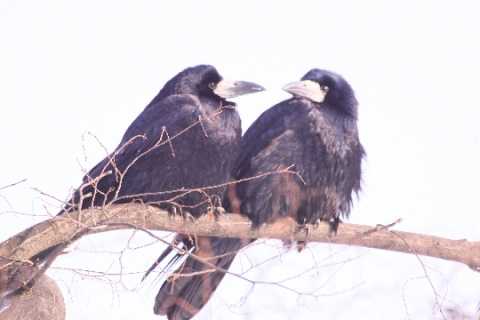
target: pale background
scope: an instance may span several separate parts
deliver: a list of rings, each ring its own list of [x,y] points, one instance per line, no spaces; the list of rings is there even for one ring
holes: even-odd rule
[[[60,203],[31,189],[36,188],[65,201],[70,191],[81,183],[82,167],[89,169],[106,155],[88,131],[94,134],[110,152],[116,147],[129,124],[172,76],[189,66],[206,63],[214,65],[225,78],[254,81],[266,87],[269,91],[236,99],[245,130],[265,109],[290,96],[280,89],[286,83],[300,79],[310,68],[317,67],[341,73],[353,87],[360,105],[359,134],[369,156],[364,164],[364,187],[349,222],[370,225],[390,223],[401,217],[405,220],[395,229],[479,242],[480,177],[480,1],[336,1],[241,1],[4,1],[0,2],[0,187],[27,178],[26,182],[0,192],[0,241],[57,212]],[[303,254],[278,248],[278,241],[270,241],[244,253],[231,270],[239,272],[272,256],[277,257],[243,275],[254,281],[276,281],[305,294],[313,291],[317,298],[268,284],[256,285],[228,276],[206,308],[198,315],[199,319],[377,319],[443,319],[438,308],[462,310],[465,316],[475,316],[480,297],[480,275],[460,264],[422,257],[429,277],[416,256],[360,248],[312,244]],[[161,282],[150,279],[140,286],[141,273],[164,247],[138,234],[122,256],[132,231],[86,238],[71,254],[61,257],[48,274],[57,280],[65,295],[68,319],[159,319],[152,313],[153,301]],[[85,270],[112,273],[124,272],[125,277],[88,277]]]

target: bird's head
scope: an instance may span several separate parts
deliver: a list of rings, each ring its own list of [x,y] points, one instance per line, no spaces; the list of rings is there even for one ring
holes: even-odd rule
[[[167,83],[160,93],[161,95],[182,94],[191,94],[199,96],[204,96],[211,97],[223,100],[251,93],[254,93],[265,90],[262,86],[251,82],[239,81],[225,80],[212,65],[199,65],[197,66],[188,68],[182,71],[169,81]]]
[[[295,96],[306,98],[316,103],[329,106],[337,110],[348,114],[356,118],[357,114],[358,103],[352,89],[346,80],[338,74],[329,71],[318,69],[313,69],[300,79],[302,81],[290,83],[283,87],[283,89]]]

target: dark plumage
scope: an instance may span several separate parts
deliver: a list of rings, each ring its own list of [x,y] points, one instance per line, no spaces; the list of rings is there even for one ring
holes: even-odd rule
[[[199,273],[212,268],[202,262],[189,257],[176,272],[183,274],[173,281],[165,281],[157,295],[154,310],[156,314],[167,315],[169,319],[189,319],[203,307],[224,275],[223,273],[205,273],[195,276],[186,276],[192,273]],[[190,184],[195,183],[196,187],[216,185],[227,182],[232,167],[239,151],[241,137],[239,115],[233,110],[225,110],[235,115],[233,120],[228,119],[222,122],[216,121],[216,130],[210,130],[202,123],[209,135],[217,135],[218,137],[211,141],[211,145],[204,145],[200,149],[200,137],[192,135],[187,139],[191,146],[195,146],[195,150],[203,150],[205,156],[201,160],[196,157],[188,147],[178,151],[186,153],[185,159],[195,159],[192,169],[198,170],[203,173],[191,179]],[[193,254],[201,257],[210,263],[221,268],[228,269],[233,259],[229,257],[217,257],[220,253],[229,252],[239,242],[236,238],[231,242],[235,245],[230,245],[230,239],[202,237],[196,237],[194,243],[191,236],[177,235],[175,240],[178,244],[182,243],[186,250],[192,250]],[[172,251],[172,247],[168,247],[147,272],[145,277]],[[220,187],[206,191],[209,195],[213,193],[221,199],[227,187]],[[209,204],[204,199],[204,204],[197,209],[190,213],[196,218],[204,212]],[[204,193],[188,194],[188,200],[194,199],[197,204],[202,200],[195,198],[205,197]],[[249,92],[263,90],[263,88],[254,84],[245,83],[242,87],[251,88]],[[169,82],[159,94],[172,85]],[[184,165],[173,169],[184,170]],[[173,258],[170,264],[177,260],[179,255]],[[157,100],[157,96],[146,109]],[[175,189],[181,188],[173,183]],[[199,130],[204,128],[198,126]],[[241,83],[237,82],[237,86]]]
[[[133,201],[139,201],[170,209],[176,209],[197,218],[204,213],[215,197],[221,199],[225,191],[225,187],[217,187],[203,190],[199,189],[225,183],[228,179],[231,168],[238,154],[241,140],[241,122],[234,103],[226,100],[241,95],[260,91],[265,89],[254,83],[224,80],[213,66],[201,65],[186,69],[167,82],[164,87],[132,123],[126,131],[121,142],[112,154],[99,163],[84,177],[83,182],[65,208],[59,214],[80,208],[85,209],[94,206],[102,206],[112,203],[127,203]],[[63,244],[49,249],[33,257],[32,261],[42,262],[48,259],[49,262],[69,244]]]
[[[176,207],[197,217],[205,212],[213,195],[222,196],[225,188],[217,188],[200,191],[199,188],[217,185],[225,182],[238,152],[241,139],[240,119],[234,104],[225,99],[240,95],[259,91],[264,89],[253,83],[223,80],[214,67],[206,65],[201,65],[184,70],[168,82],[159,93],[128,128],[120,144],[112,154],[94,167],[84,178],[83,184],[75,193],[67,209],[78,206],[85,209],[92,206],[102,206],[111,202],[124,203],[136,200],[169,208]]]
[[[224,202],[226,211],[245,214],[253,221],[253,227],[274,222],[276,218],[290,216],[300,224],[313,224],[320,220],[330,221],[335,232],[341,216],[349,217],[352,193],[360,191],[361,163],[365,151],[359,141],[357,126],[357,102],[350,86],[341,76],[325,70],[313,69],[304,76],[300,82],[289,84],[283,88],[295,96],[291,99],[281,102],[263,113],[251,126],[244,135],[239,156],[232,171],[234,180],[248,179],[232,185]],[[188,277],[179,277],[165,282],[156,299],[155,311],[160,314],[167,314],[170,319],[188,319],[194,316],[207,301],[225,275],[223,271],[214,271]],[[227,270],[239,250],[251,241],[244,239],[201,238],[193,254],[206,259],[213,266]],[[184,274],[202,270],[213,271],[213,267],[189,257],[179,269]],[[296,173],[287,172],[263,175],[270,172],[281,171],[288,168]]]
[[[318,220],[331,221],[335,232],[341,216],[349,217],[352,199],[352,193],[360,191],[361,175],[361,161],[365,151],[359,141],[357,125],[357,102],[350,86],[340,75],[320,69],[312,69],[298,82],[288,84],[284,88],[287,92],[292,93],[294,97],[275,105],[260,116],[244,135],[240,155],[233,169],[233,177],[238,180],[257,176],[269,172],[284,170],[288,168],[297,174],[287,173],[273,174],[268,176],[239,183],[235,186],[234,209],[248,216],[256,227],[264,223],[271,223],[278,217],[292,217],[300,224],[315,224]]]
[[[249,240],[230,238],[208,237],[203,237],[197,236],[194,244],[188,244],[188,239],[182,239],[195,257],[189,255],[182,264],[169,279],[164,282],[155,299],[154,312],[159,315],[167,315],[169,320],[181,320],[190,319],[198,313],[207,303],[225,275],[224,271],[214,271],[216,267],[219,270],[228,270],[234,259],[236,253],[243,247],[249,244]],[[171,261],[177,261],[178,256]]]

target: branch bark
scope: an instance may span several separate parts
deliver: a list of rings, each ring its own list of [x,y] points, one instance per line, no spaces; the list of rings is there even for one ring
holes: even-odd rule
[[[23,231],[0,244],[0,255],[12,261],[24,261],[36,254],[52,246],[68,241],[75,241],[84,235],[121,229],[140,229],[161,230],[194,235],[243,238],[255,239],[260,238],[270,238],[360,246],[377,249],[422,255],[459,262],[465,264],[475,271],[480,271],[480,243],[463,240],[453,240],[432,236],[391,230],[390,226],[378,226],[374,227],[342,223],[336,235],[330,234],[328,224],[322,223],[316,228],[310,228],[309,232],[299,232],[297,224],[291,219],[280,220],[273,224],[264,225],[257,229],[252,229],[250,221],[245,217],[234,214],[221,215],[216,222],[212,216],[207,215],[198,219],[194,222],[178,217],[169,217],[166,211],[147,205],[134,203],[125,205],[113,205],[100,209],[91,209],[71,213],[44,221]]]
[[[60,289],[55,281],[45,275],[41,277],[34,287],[27,291],[22,290],[25,284],[39,271],[37,266],[27,262],[21,262],[13,261],[0,257],[0,319],[4,319],[55,320],[64,320],[66,313],[63,297]]]

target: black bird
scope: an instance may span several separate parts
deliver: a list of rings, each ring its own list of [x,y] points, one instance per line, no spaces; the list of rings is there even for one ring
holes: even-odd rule
[[[83,179],[83,184],[75,193],[67,210],[73,207],[88,208],[92,206],[102,206],[111,202],[124,203],[134,200],[184,211],[196,218],[202,215],[211,204],[211,196],[222,197],[225,187],[201,190],[201,188],[225,183],[238,152],[241,140],[241,122],[234,103],[226,100],[241,95],[265,90],[261,86],[248,82],[224,80],[213,66],[200,65],[186,69],[171,79],[128,128],[121,142],[112,154],[94,167]]]
[[[199,217],[212,205],[216,205],[215,198],[221,199],[226,188],[220,187],[202,190],[202,188],[220,185],[228,180],[230,171],[238,154],[241,141],[241,122],[234,103],[226,100],[240,95],[257,92],[265,88],[250,82],[224,80],[212,65],[200,65],[186,69],[167,82],[157,95],[132,123],[126,131],[121,142],[115,151],[94,167],[83,179],[83,183],[75,192],[72,198],[59,214],[78,209],[85,209],[95,206],[100,207],[113,203],[126,203],[134,201],[156,205],[173,211],[178,210],[187,215]],[[33,257],[32,261],[43,262],[54,250],[57,255],[68,244],[64,244],[47,250]]]
[[[253,179],[236,184],[233,202],[237,204],[235,210],[249,217],[255,228],[264,223],[272,223],[276,218],[290,216],[300,224],[316,224],[319,220],[331,222],[332,229],[336,231],[341,217],[349,217],[353,192],[358,193],[361,186],[361,162],[365,152],[359,140],[357,124],[358,104],[353,91],[349,84],[339,75],[326,70],[312,69],[298,82],[287,84],[283,89],[295,96],[290,99],[279,103],[262,114],[252,125],[245,134],[243,138],[240,155],[233,169],[233,176],[236,180],[255,177],[265,173],[289,169],[296,174],[284,173],[272,174],[260,179]]]
[[[340,75],[324,70],[312,69],[300,81],[286,85],[283,89],[295,96],[266,110],[251,126],[244,135],[239,156],[232,170],[232,177],[239,182],[232,185],[223,203],[226,211],[244,214],[250,218],[254,228],[264,223],[273,223],[276,218],[290,216],[300,224],[315,224],[320,220],[329,221],[334,232],[342,216],[349,217],[352,200],[352,193],[360,191],[361,175],[361,162],[365,153],[358,136],[357,121],[357,101],[351,87]],[[164,283],[157,297],[154,309],[157,314],[167,314],[170,319],[190,319],[204,306],[226,273],[215,268],[228,269],[238,251],[251,241],[244,239],[210,237],[200,239],[194,252],[199,258],[208,260],[209,266],[189,256],[176,273],[185,274],[200,271],[211,271],[188,277],[175,277]]]

